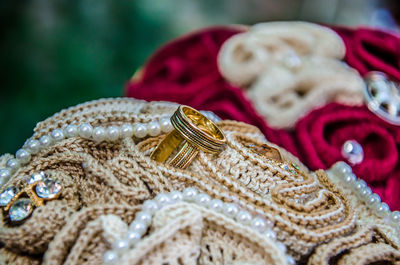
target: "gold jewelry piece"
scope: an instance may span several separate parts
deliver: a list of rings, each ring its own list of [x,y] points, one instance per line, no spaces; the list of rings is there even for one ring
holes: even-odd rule
[[[180,105],[171,118],[171,123],[175,129],[171,132],[160,142],[151,155],[152,159],[159,162],[165,162],[170,157],[174,150],[178,150],[174,157],[171,158],[168,163],[174,167],[184,169],[191,163],[198,153],[201,150],[208,153],[217,154],[221,152],[225,146],[226,140],[224,133],[219,129],[217,125],[193,108],[186,106]]]

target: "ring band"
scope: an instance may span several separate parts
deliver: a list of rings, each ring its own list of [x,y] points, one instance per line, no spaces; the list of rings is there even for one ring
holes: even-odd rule
[[[226,143],[226,138],[224,134],[215,123],[193,108],[186,106],[180,105],[171,118],[171,122],[174,128],[158,145],[152,153],[151,158],[156,161],[161,162],[166,162],[173,152],[177,149],[177,152],[168,162],[171,166],[184,169],[192,162],[200,150],[206,152],[214,154],[220,153],[223,150]]]

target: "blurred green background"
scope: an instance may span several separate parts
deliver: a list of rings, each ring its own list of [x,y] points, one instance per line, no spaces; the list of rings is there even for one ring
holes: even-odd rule
[[[89,100],[105,97],[117,97],[122,95],[122,90],[125,83],[152,52],[163,43],[191,30],[215,24],[253,24],[259,22],[274,20],[306,20],[316,22],[352,25],[365,24],[397,30],[395,19],[398,15],[400,1],[370,0],[238,0],[203,1],[185,0],[115,0],[111,1],[99,0],[79,0],[75,1],[57,0],[50,1],[40,0],[33,1],[4,0],[0,2],[0,55],[1,79],[0,120],[1,124],[0,137],[0,155],[7,152],[13,153],[29,138],[36,123],[64,108]]]

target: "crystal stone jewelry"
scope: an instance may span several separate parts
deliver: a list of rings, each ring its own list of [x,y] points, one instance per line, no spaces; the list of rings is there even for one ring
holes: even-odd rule
[[[396,125],[400,125],[400,88],[398,84],[390,80],[385,74],[381,72],[374,71],[367,74],[365,78],[366,84],[364,91],[364,95],[366,103],[369,109],[378,116],[384,120],[392,124]]]
[[[210,153],[216,154],[222,151],[226,142],[225,134],[219,129],[217,125],[204,115],[189,106],[180,105],[171,118],[171,123],[175,129],[166,136],[158,145],[151,155],[152,159],[159,162],[165,162],[170,157],[174,150],[178,148],[178,151],[168,162],[171,166],[184,169],[191,163],[198,153],[199,150]]]
[[[30,178],[27,179],[27,186],[20,191],[14,186],[7,187],[0,195],[0,206],[4,207],[4,211],[8,211],[9,219],[13,222],[19,222],[24,220],[32,214],[34,206],[35,207],[43,206],[45,202],[56,199],[60,196],[62,189],[62,185],[58,180],[51,178],[44,172],[34,173]],[[25,195],[29,197],[22,197]]]

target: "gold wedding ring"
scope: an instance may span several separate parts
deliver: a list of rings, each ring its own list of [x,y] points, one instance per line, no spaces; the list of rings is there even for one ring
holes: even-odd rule
[[[200,150],[208,153],[217,154],[222,151],[226,143],[226,139],[224,133],[220,130],[216,124],[196,110],[188,106],[180,105],[171,118],[171,122],[174,128],[158,145],[152,153],[151,158],[156,161],[161,162],[168,162],[171,166],[184,169],[192,162]]]

